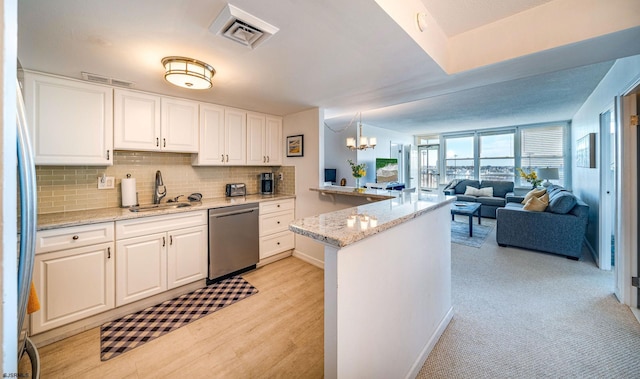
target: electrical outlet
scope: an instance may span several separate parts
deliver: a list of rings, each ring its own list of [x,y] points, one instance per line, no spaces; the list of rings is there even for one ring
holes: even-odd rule
[[[283,173],[279,173],[278,176],[278,178],[281,182],[283,179]]]
[[[115,188],[115,178],[113,177],[98,177],[98,189],[111,189]]]

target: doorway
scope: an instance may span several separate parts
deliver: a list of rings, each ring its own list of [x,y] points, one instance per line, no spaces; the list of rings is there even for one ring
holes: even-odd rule
[[[598,259],[599,267],[604,270],[609,270],[615,267],[616,261],[615,256],[617,248],[616,225],[617,216],[616,197],[616,169],[617,163],[616,158],[617,154],[616,135],[616,119],[613,105],[611,105],[608,110],[600,115],[600,168],[600,181],[601,185],[600,190],[600,209],[599,254]]]
[[[434,144],[432,145],[422,145],[418,146],[419,176],[419,189],[423,191],[433,191],[437,190],[440,183],[440,175],[439,164],[440,148],[440,144]]]

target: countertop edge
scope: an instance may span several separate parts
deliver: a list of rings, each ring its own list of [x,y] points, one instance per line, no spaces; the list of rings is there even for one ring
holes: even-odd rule
[[[374,199],[383,200],[397,197],[397,190],[395,195],[389,190],[360,189],[365,191],[359,191],[355,188],[351,187],[313,187],[308,190],[328,194],[340,195],[349,196],[362,197]]]
[[[286,195],[248,195],[242,198],[238,197],[229,198],[227,197],[204,199],[198,204],[189,207],[157,210],[142,212],[132,212],[127,208],[104,208],[43,214],[37,215],[38,224],[36,229],[39,231],[68,227],[94,224],[106,222],[110,222],[171,214],[207,210],[213,208],[227,207],[236,205],[288,199],[295,199],[296,195]]]

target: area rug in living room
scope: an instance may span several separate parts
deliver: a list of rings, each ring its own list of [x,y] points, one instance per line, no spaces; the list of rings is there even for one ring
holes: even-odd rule
[[[239,275],[229,278],[167,301],[157,305],[123,317],[117,320],[103,324],[100,331],[100,340],[101,360],[105,361],[172,331],[200,318],[250,296],[259,291]]]
[[[457,221],[451,221],[451,242],[478,248],[482,246],[493,227],[492,226],[473,224],[473,237],[469,237],[469,223]]]

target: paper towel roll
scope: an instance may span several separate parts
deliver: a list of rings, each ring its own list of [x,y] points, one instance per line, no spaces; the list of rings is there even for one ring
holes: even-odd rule
[[[122,201],[122,207],[128,207],[132,206],[137,205],[136,178],[124,178],[121,183]]]

